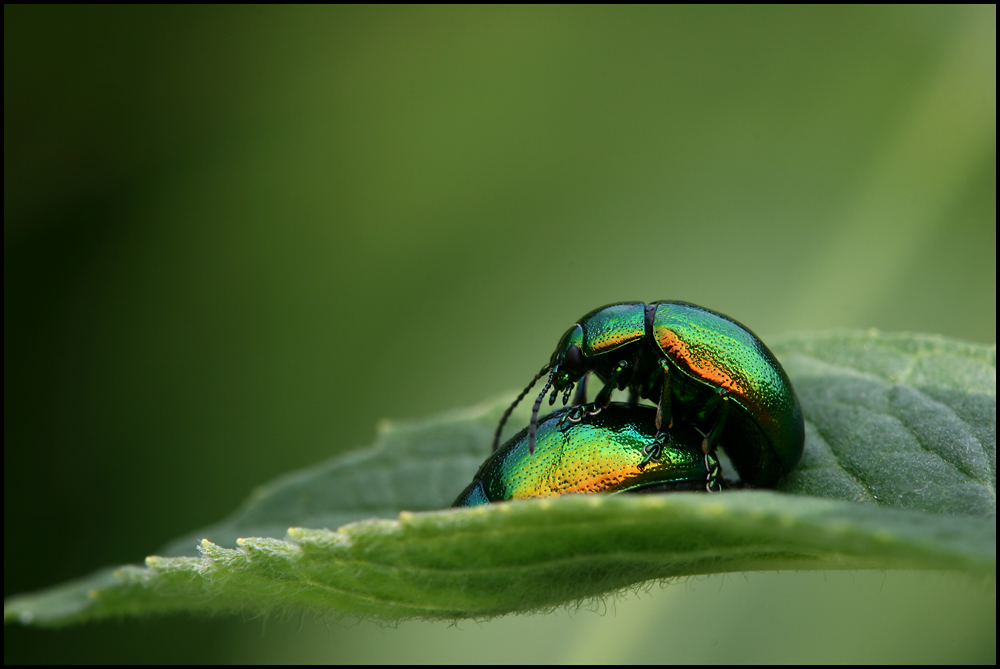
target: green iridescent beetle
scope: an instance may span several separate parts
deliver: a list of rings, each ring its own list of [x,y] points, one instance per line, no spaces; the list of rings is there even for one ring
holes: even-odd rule
[[[671,431],[671,441],[662,451],[658,460],[643,465],[647,450],[655,442],[654,407],[612,403],[598,413],[584,415],[577,423],[563,420],[572,409],[562,409],[542,419],[537,426],[536,447],[533,454],[529,451],[529,428],[523,429],[486,460],[471,483],[459,496],[452,507],[473,506],[506,500],[553,496],[572,493],[660,492],[717,489],[723,486],[720,466],[714,455],[704,453],[701,447],[703,435],[688,425],[679,425]]]
[[[697,305],[678,301],[661,301],[648,304],[637,302],[611,304],[590,312],[564,334],[550,360],[504,414],[493,442],[496,450],[501,429],[513,409],[543,375],[549,378],[534,404],[529,431],[529,452],[533,450],[539,408],[546,392],[552,386],[551,405],[562,390],[565,405],[575,385],[577,390],[572,409],[562,420],[579,421],[585,415],[598,413],[608,406],[614,390],[630,389],[630,402],[646,399],[658,404],[654,420],[658,436],[646,453],[645,465],[655,461],[669,445],[669,428],[683,421],[705,432],[702,448],[707,455],[722,443],[742,481],[753,486],[772,487],[800,460],[804,445],[804,424],[800,405],[785,371],[769,349],[749,329],[729,317]],[[586,377],[591,371],[606,383],[593,403],[586,404]]]

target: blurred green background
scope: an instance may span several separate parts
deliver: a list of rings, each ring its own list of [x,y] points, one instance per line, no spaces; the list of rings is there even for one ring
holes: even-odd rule
[[[996,7],[698,8],[605,7],[103,8],[4,6],[4,596],[41,588],[110,564],[140,561],[171,538],[227,515],[258,483],[370,441],[378,418],[420,418],[524,386],[574,319],[605,302],[684,298],[746,322],[764,339],[793,330],[842,327],[921,331],[994,344],[996,333]],[[98,624],[59,632],[5,628],[5,662],[442,661],[978,661],[995,662],[995,585],[952,575],[861,572],[733,575],[696,579],[610,600],[588,610],[457,625],[408,623],[389,629],[308,619],[206,620],[180,617]]]

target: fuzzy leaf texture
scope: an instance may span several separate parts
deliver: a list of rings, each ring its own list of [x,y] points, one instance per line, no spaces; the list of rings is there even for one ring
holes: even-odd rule
[[[51,627],[106,617],[176,611],[207,612],[302,611],[382,620],[475,618],[544,609],[605,594],[649,580],[687,575],[760,570],[903,569],[959,570],[995,579],[996,522],[996,348],[931,336],[839,331],[788,336],[771,344],[795,385],[806,416],[806,449],[801,462],[776,491],[573,496],[446,510],[489,452],[493,429],[510,398],[420,422],[381,424],[375,444],[281,478],[258,489],[230,519],[175,541],[144,565],[111,569],[38,593],[12,598],[5,603],[5,621]],[[513,415],[508,433],[527,422],[526,408]]]

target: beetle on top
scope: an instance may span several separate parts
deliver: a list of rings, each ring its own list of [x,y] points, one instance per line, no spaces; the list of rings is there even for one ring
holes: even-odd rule
[[[528,434],[528,451],[533,454],[538,422],[538,413],[545,394],[551,387],[550,406],[561,391],[565,405],[576,387],[572,409],[560,419],[572,423],[599,412],[609,405],[613,391],[629,389],[631,404],[647,398],[658,406],[655,415],[656,438],[645,448],[644,466],[658,459],[671,440],[669,428],[679,420],[703,433],[702,450],[706,457],[722,445],[744,484],[759,487],[773,487],[800,459],[804,446],[804,426],[801,408],[789,378],[773,354],[755,334],[734,319],[698,305],[680,301],[662,301],[650,303],[626,302],[604,306],[585,315],[564,334],[550,359],[500,419],[492,449],[496,451],[501,431],[511,412],[541,377],[548,377],[534,404]],[[592,372],[605,383],[592,404],[586,401],[586,377]]]

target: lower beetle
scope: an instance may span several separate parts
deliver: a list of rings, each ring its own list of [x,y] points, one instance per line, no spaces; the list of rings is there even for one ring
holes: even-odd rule
[[[534,404],[528,437],[528,450],[533,453],[540,405],[550,386],[553,390],[548,403],[553,404],[560,391],[566,404],[575,385],[577,389],[572,410],[562,418],[572,422],[602,411],[609,404],[613,391],[629,388],[632,403],[645,398],[657,404],[655,441],[647,449],[644,465],[657,460],[669,445],[669,427],[683,421],[705,432],[701,450],[711,454],[722,442],[743,482],[756,486],[771,487],[798,463],[804,448],[804,424],[800,406],[789,379],[778,361],[761,340],[746,327],[727,316],[687,302],[661,301],[648,304],[633,302],[611,304],[588,313],[564,334],[548,362],[503,415],[494,438],[494,451],[498,447],[500,431],[513,409],[541,377],[549,376]],[[585,379],[591,371],[606,383],[592,404],[586,404]]]
[[[654,408],[645,406],[611,403],[599,413],[584,415],[577,423],[563,420],[572,409],[562,409],[542,419],[537,425],[536,448],[532,455],[529,448],[529,428],[523,429],[486,460],[469,486],[460,494],[452,507],[471,506],[514,499],[554,496],[569,493],[656,492],[682,490],[720,490],[724,485],[718,461],[713,454],[705,454],[701,449],[702,434],[690,426],[677,424],[671,432],[671,439],[655,462],[643,465],[647,450],[655,442]]]

